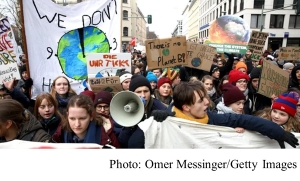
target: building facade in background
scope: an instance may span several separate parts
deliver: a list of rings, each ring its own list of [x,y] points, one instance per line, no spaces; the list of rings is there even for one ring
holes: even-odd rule
[[[194,42],[198,42],[199,38],[198,34],[199,32],[199,15],[200,17],[199,10],[199,6],[202,1],[198,0],[192,0],[188,8],[189,9],[188,16],[189,20],[188,18],[188,40]]]
[[[185,38],[188,39],[188,35],[189,21],[189,5],[188,3],[185,7],[181,16],[182,18],[182,35],[187,37]]]
[[[267,42],[269,42],[265,45],[265,49],[270,49],[275,50],[282,46],[282,47],[289,46],[300,46],[300,15],[296,16],[296,7],[291,5],[296,3],[297,0],[229,0],[202,0],[199,7],[200,8],[199,25],[200,23],[199,34],[200,42],[208,38],[210,24],[216,19],[224,15],[233,15],[238,16],[242,18],[247,22],[251,29],[259,31],[261,27],[261,19],[262,7],[264,7],[263,19],[263,27],[262,31],[270,33]],[[283,9],[275,10],[276,9],[286,7],[287,6],[291,6]]]
[[[172,34],[172,37],[179,36],[183,35],[182,34],[182,20],[178,20],[177,23],[177,24]]]

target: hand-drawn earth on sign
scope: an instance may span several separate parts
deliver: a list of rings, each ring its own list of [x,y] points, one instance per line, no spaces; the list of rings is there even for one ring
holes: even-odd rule
[[[197,57],[198,58],[193,58],[191,63],[193,67],[199,67],[201,64],[201,59]]]
[[[110,48],[111,50],[110,44],[104,32],[96,27],[88,26],[80,29],[72,30],[63,35],[60,39],[58,45],[57,55],[59,62],[64,74],[68,77],[77,80],[85,80],[87,77],[87,66],[86,53],[110,53]]]

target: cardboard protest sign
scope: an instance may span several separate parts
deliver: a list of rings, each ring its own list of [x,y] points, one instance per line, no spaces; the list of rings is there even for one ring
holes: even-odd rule
[[[251,36],[248,44],[248,48],[253,50],[253,53],[251,55],[251,59],[254,60],[258,61],[260,60],[263,53],[263,49],[265,45],[265,43],[269,34],[269,33],[252,30]]]
[[[123,91],[120,81],[120,78],[117,76],[111,76],[111,77],[93,78],[89,78],[89,84],[91,88],[94,93],[97,93],[101,91],[107,91],[112,93],[112,95],[114,95],[119,92],[122,91]]]
[[[85,1],[69,6],[62,6],[49,0],[23,0],[23,11],[26,33],[26,38],[31,77],[34,81],[34,90],[32,93],[33,100],[39,94],[43,92],[49,92],[51,88],[51,84],[56,77],[62,75],[67,77],[72,87],[78,94],[86,88],[87,70],[87,61],[86,56],[90,53],[120,53],[122,44],[121,39],[121,22],[122,10],[121,12],[122,2],[119,0],[93,0]]]
[[[4,18],[0,20],[0,84],[2,84],[2,81],[9,81],[15,78],[20,80],[20,75],[17,62],[18,62],[19,56],[17,55],[16,48],[17,45],[15,41],[14,34],[8,19]]]
[[[173,67],[179,65],[187,65],[186,48],[186,37],[184,36],[177,36],[179,37],[175,37],[164,39],[154,39],[146,40],[145,43],[146,47],[147,59],[148,69],[163,68]]]
[[[210,71],[211,66],[213,62],[213,57],[214,59],[215,54],[217,54],[216,49],[215,47],[211,47],[207,45],[198,44],[198,43],[187,42],[187,61],[189,63],[185,66],[197,69],[205,70],[206,71]]]
[[[300,47],[281,47],[279,50],[278,56],[279,54],[279,59],[284,60],[299,60],[300,58]]]
[[[131,63],[132,65],[131,58],[131,54],[129,53],[91,53],[87,55],[87,65],[88,77],[91,78],[98,78],[110,76],[116,76],[121,69],[125,69],[125,71],[131,72]]]
[[[271,98],[272,94],[274,94],[277,96],[287,90],[289,81],[289,73],[281,69],[270,61],[264,60],[263,63],[261,76],[259,82],[259,84],[258,93],[270,98]]]
[[[250,38],[251,31],[249,26],[245,20],[237,16],[233,15],[225,15],[220,17],[211,23],[209,31],[209,39],[205,41],[205,44],[215,47],[216,47],[216,51],[219,53],[227,52],[228,53],[234,53],[245,54],[247,50],[248,49],[247,44]]]

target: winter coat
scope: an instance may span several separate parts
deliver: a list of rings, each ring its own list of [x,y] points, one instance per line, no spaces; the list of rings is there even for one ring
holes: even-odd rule
[[[18,130],[20,130],[19,133],[15,139],[20,140],[38,142],[53,142],[53,141],[50,135],[45,131],[44,130],[41,124],[30,112],[26,110],[25,113],[25,114],[29,114],[29,120],[25,121],[23,126]],[[5,142],[5,138],[0,138],[0,142]]]

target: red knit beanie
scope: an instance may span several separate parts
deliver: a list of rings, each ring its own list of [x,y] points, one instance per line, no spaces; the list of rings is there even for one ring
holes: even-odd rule
[[[249,76],[246,74],[240,71],[236,70],[231,70],[228,76],[229,76],[229,83],[234,84],[239,80],[242,79],[246,79],[248,81],[250,80]]]
[[[271,107],[273,109],[277,109],[285,112],[291,116],[294,117],[296,113],[297,109],[297,105],[299,97],[299,94],[295,92],[289,92],[291,93],[286,94],[288,93],[281,94],[273,103]]]
[[[168,78],[164,77],[160,77],[162,78],[159,78],[157,85],[157,89],[159,89],[163,84],[168,83],[169,83],[172,88],[172,81]]]
[[[84,95],[89,96],[92,100],[93,102],[95,98],[95,93],[91,91],[87,90],[82,92],[81,91],[80,95]]]
[[[225,106],[229,106],[231,104],[241,100],[246,100],[246,98],[242,91],[239,90],[239,88],[229,83],[227,83],[220,86],[220,87],[223,93],[223,98]]]

